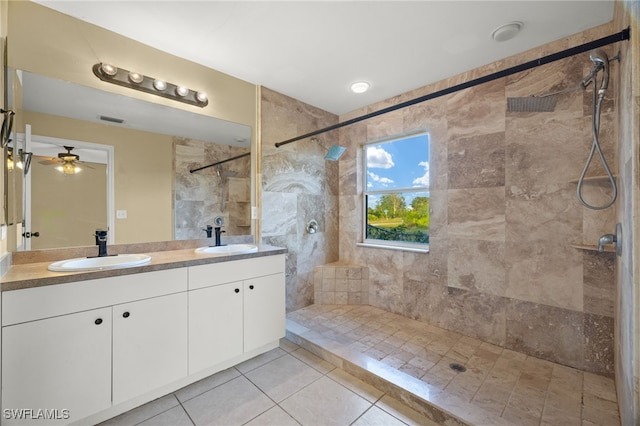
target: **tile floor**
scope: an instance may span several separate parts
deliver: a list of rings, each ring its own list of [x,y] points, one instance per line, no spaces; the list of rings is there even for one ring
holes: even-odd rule
[[[425,394],[454,395],[467,411],[476,409],[500,417],[511,425],[620,425],[614,383],[611,379],[532,357],[369,306],[357,305],[312,305],[287,315],[289,327],[308,331],[322,336],[316,340],[332,347],[347,348],[346,354],[353,352],[372,358],[409,376],[407,389],[416,384],[428,389]],[[449,367],[454,362],[466,367],[466,372],[456,372]]]
[[[163,425],[172,426],[195,425],[272,425],[276,426],[299,425],[416,425],[435,426],[430,420],[380,391],[348,374],[293,343],[283,339],[280,347],[226,370],[109,420],[101,425]]]

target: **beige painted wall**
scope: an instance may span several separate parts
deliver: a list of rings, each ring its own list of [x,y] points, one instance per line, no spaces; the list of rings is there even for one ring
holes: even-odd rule
[[[9,6],[9,66],[43,75],[73,82],[145,100],[244,124],[254,128],[256,118],[256,87],[252,84],[198,64],[174,56],[93,25],[78,20],[29,1],[10,1]],[[205,91],[209,96],[209,103],[205,109],[103,82],[93,75],[92,66],[99,62],[107,62],[126,69],[134,69],[143,73]]]
[[[256,86],[204,66],[173,56],[98,27],[78,20],[31,2],[14,1],[2,4],[8,9],[9,66],[28,71],[166,105],[247,125],[252,128],[252,147],[256,143]],[[116,222],[116,243],[156,241],[171,239],[172,213],[171,195],[172,181],[166,171],[171,169],[171,139],[141,132],[135,144],[130,143],[130,137],[119,133],[118,129],[85,125],[76,130],[78,140],[116,145],[116,192],[115,209],[127,209],[129,220]],[[204,109],[102,82],[92,74],[91,68],[97,62],[107,62],[186,85],[209,93],[209,104]],[[58,131],[47,124],[47,136],[60,137],[63,120],[58,120]],[[33,130],[33,134],[43,134],[39,123]],[[151,216],[147,212],[150,206],[154,210]]]
[[[95,243],[94,233],[96,229],[107,229],[107,201],[106,190],[107,172],[105,164],[89,163],[78,164],[82,171],[74,175],[66,175],[55,169],[57,164],[46,164],[50,157],[34,156],[31,163],[32,193],[32,223],[31,232],[39,231],[39,237],[31,238],[31,249],[35,250],[53,248],[87,246]]]

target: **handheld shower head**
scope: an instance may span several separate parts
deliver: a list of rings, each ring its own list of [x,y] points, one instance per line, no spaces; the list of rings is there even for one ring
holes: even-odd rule
[[[603,71],[603,77],[602,82],[600,88],[598,92],[599,97],[604,97],[605,91],[607,90],[609,79],[609,61],[608,57],[605,52],[600,49],[595,49],[591,51],[589,56],[594,65],[591,73],[595,76],[600,69],[604,70]]]
[[[591,61],[597,64],[598,63],[602,64],[603,66],[607,67],[609,62],[607,55],[600,49],[595,49],[591,51],[590,52],[589,56]]]

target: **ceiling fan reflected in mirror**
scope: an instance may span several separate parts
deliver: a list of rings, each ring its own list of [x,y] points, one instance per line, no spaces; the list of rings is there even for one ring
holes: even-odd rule
[[[53,158],[39,162],[42,164],[48,165],[52,165],[57,164],[56,170],[61,172],[66,175],[71,175],[79,173],[83,169],[77,164],[81,163],[79,155],[70,152],[75,148],[70,146],[62,146],[67,152],[62,153],[58,153],[57,158]]]

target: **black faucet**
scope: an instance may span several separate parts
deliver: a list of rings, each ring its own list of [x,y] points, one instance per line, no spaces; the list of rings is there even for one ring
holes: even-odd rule
[[[98,257],[103,257],[108,256],[107,251],[107,230],[97,229],[96,228],[95,236],[94,234],[96,241],[96,245],[98,245]]]
[[[207,238],[211,238],[212,237],[213,227],[211,225],[207,225],[206,228],[202,229],[202,230],[206,232],[206,236]]]
[[[221,246],[221,233],[227,232],[222,230],[221,231],[221,227],[215,227],[215,246]]]

